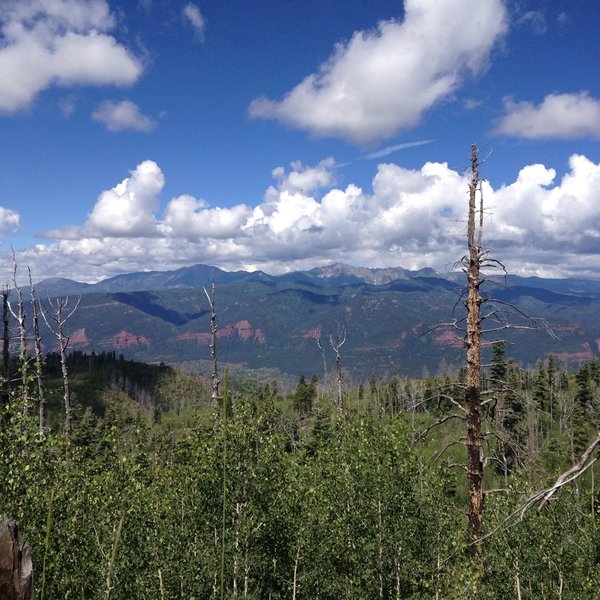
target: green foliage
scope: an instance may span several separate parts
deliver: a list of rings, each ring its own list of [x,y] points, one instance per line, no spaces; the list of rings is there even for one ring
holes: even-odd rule
[[[300,378],[299,382],[293,397],[293,402],[294,410],[301,415],[306,416],[310,415],[312,412],[313,403],[317,395],[317,386],[318,382],[315,374],[313,376],[308,384],[303,374]]]
[[[341,422],[334,415],[330,396],[316,394],[317,381],[301,378],[292,398],[284,399],[274,387],[243,381],[224,385],[223,413],[212,414],[204,386],[161,367],[142,368],[113,356],[90,358],[80,354],[73,358],[74,377],[97,382],[96,401],[85,407],[86,392],[79,388],[81,406],[70,441],[64,440],[61,424],[40,436],[35,418],[24,413],[18,396],[3,411],[0,432],[0,514],[16,517],[33,552],[38,597],[52,598],[220,598],[223,567],[223,598],[286,598],[467,598],[477,593],[477,573],[465,558],[464,477],[447,464],[465,462],[461,445],[446,446],[460,438],[462,423],[447,421],[425,442],[417,443],[419,432],[462,400],[461,378],[449,375],[443,379],[370,381],[367,392]],[[583,367],[569,391],[551,387],[561,376],[560,366],[544,367],[547,385],[566,406],[553,412],[542,436],[538,412],[526,413],[525,403],[531,382],[519,368],[497,355],[497,370],[488,380],[508,382],[489,427],[501,424],[520,453],[507,474],[489,469],[485,487],[506,487],[506,493],[489,495],[486,500],[483,586],[480,598],[517,598],[517,585],[523,598],[593,598],[599,586],[600,532],[597,516],[599,493],[591,488],[591,474],[558,493],[541,513],[530,511],[520,519],[513,515],[530,492],[548,484],[588,442],[598,416],[593,364]],[[152,401],[144,402],[139,395],[145,380]],[[525,451],[531,436],[538,436],[535,453]],[[585,403],[578,394],[588,385],[592,395]],[[103,385],[115,379],[128,385]]]

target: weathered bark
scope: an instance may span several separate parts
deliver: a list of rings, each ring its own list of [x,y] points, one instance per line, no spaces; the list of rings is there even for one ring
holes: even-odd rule
[[[3,359],[2,374],[2,405],[4,406],[8,404],[10,399],[10,356],[9,347],[10,341],[9,318],[9,305],[8,301],[9,293],[8,285],[2,288],[3,308],[3,344],[2,355]]]
[[[477,554],[480,548],[481,526],[483,507],[483,471],[481,417],[481,316],[480,311],[482,300],[480,293],[481,280],[480,275],[483,216],[483,206],[479,206],[479,224],[476,224],[477,205],[476,200],[479,183],[478,158],[476,145],[472,145],[471,164],[471,180],[469,187],[468,244],[469,255],[465,259],[468,284],[468,292],[465,304],[467,311],[467,328],[465,342],[467,353],[467,387],[465,396],[467,408],[467,436],[466,440],[468,485],[468,537],[470,554]]]
[[[29,409],[28,369],[26,319],[25,304],[22,292],[17,282],[17,264],[15,256],[13,251],[13,282],[14,288],[17,298],[17,312],[14,312],[9,302],[9,309],[13,316],[17,321],[19,332],[19,369],[21,377],[21,395],[23,403],[23,410],[26,414]]]
[[[32,314],[33,325],[34,329],[35,364],[35,374],[37,386],[39,413],[39,430],[40,434],[44,432],[46,427],[46,405],[43,381],[43,374],[42,370],[43,364],[42,344],[39,323],[39,309],[36,296],[35,287],[33,283],[30,269],[28,268],[30,287]]]
[[[343,372],[341,364],[341,354],[340,350],[346,339],[345,329],[341,330],[334,339],[332,334],[330,332],[330,344],[335,353],[336,357],[335,364],[336,364],[337,384],[337,392],[335,401],[339,419],[342,419],[344,414],[343,385]]]
[[[69,297],[58,298],[54,301],[48,300],[49,305],[52,309],[48,315],[42,310],[42,315],[47,325],[57,338],[58,340],[62,374],[63,378],[63,394],[65,413],[65,430],[66,438],[70,439],[72,431],[72,418],[70,398],[70,383],[67,362],[67,350],[70,339],[65,332],[65,326],[70,317],[75,313],[79,306],[80,298],[76,302],[74,307],[68,312],[69,308]],[[54,322],[54,327],[50,325],[49,319]]]
[[[212,282],[210,295],[206,287],[204,291],[208,300],[211,312],[211,339],[210,348],[212,364],[212,373],[211,377],[212,381],[212,391],[211,398],[214,406],[217,406],[219,401],[219,391],[220,381],[218,375],[218,367],[216,347],[217,329],[217,319],[215,297],[215,283],[213,278]]]
[[[0,524],[0,600],[31,600],[33,596],[33,570],[30,547],[22,541],[16,521],[9,519],[1,519]]]
[[[317,340],[317,345],[321,353],[322,360],[323,364],[323,382],[327,383],[328,375],[328,373],[326,357],[323,345],[322,344],[320,336]]]

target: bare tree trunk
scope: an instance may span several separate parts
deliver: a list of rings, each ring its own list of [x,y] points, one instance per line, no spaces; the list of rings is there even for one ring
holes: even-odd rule
[[[32,280],[31,271],[28,267],[31,297],[32,316],[34,331],[35,361],[35,374],[38,394],[39,416],[39,433],[43,433],[46,427],[46,405],[43,382],[43,375],[42,371],[43,359],[40,330],[39,325],[39,310],[34,286]]]
[[[203,288],[209,303],[211,314],[211,339],[210,348],[212,364],[212,373],[211,377],[212,381],[212,392],[211,397],[214,406],[218,406],[219,398],[219,389],[220,381],[218,377],[218,366],[216,348],[217,320],[215,297],[215,283],[213,278],[211,286],[211,290],[210,295],[206,288]]]
[[[58,340],[63,380],[63,394],[65,413],[65,432],[67,439],[70,439],[72,431],[72,418],[70,396],[70,383],[67,362],[67,350],[70,339],[65,333],[65,325],[68,320],[76,311],[79,305],[80,297],[76,302],[74,307],[69,311],[69,297],[57,298],[53,303],[50,299],[48,301],[52,310],[48,316],[44,310],[42,315],[49,329],[54,333]],[[54,322],[54,327],[50,326],[49,319]]]
[[[65,430],[67,439],[70,438],[72,431],[72,418],[70,396],[70,383],[67,364],[67,353],[66,353],[69,341],[69,338],[65,336],[63,328],[61,323],[58,332],[61,362],[61,368],[63,380],[63,395],[65,411]]]
[[[323,345],[322,344],[320,336],[317,340],[317,345],[321,353],[322,360],[324,373],[323,380],[326,384],[327,381],[328,373],[326,357]]]
[[[297,551],[294,562],[293,572],[292,595],[292,600],[296,600],[297,596],[298,584],[298,568],[300,560],[300,543],[298,543]]]
[[[334,339],[332,334],[330,332],[330,344],[335,353],[336,357],[335,365],[336,364],[337,383],[336,406],[339,418],[341,419],[344,413],[343,390],[343,373],[341,365],[341,354],[340,350],[346,340],[346,334],[345,329],[342,328],[338,333]]]
[[[383,530],[382,507],[382,503],[380,497],[377,502],[378,522],[378,572],[379,580],[379,598],[383,600],[384,594],[383,565]]]
[[[120,544],[121,535],[124,519],[124,515],[122,515],[116,528],[110,558],[107,566],[106,585],[104,596],[105,596],[106,600],[109,600],[113,589],[112,579],[114,574],[114,566],[115,566],[118,548]],[[159,573],[160,575],[160,568]]]
[[[2,355],[3,359],[2,376],[2,405],[4,406],[8,405],[10,398],[10,356],[9,347],[10,341],[9,318],[9,303],[8,305],[9,289],[7,284],[2,290],[3,306],[3,346]]]
[[[17,283],[17,264],[14,252],[13,253],[13,283],[17,298],[18,307],[16,314],[13,310],[10,304],[8,304],[10,312],[17,321],[19,330],[19,369],[21,377],[21,394],[23,402],[23,412],[27,413],[29,409],[28,371],[26,328],[26,321],[25,304],[21,290]]]
[[[481,324],[480,308],[482,301],[480,290],[481,279],[480,275],[483,214],[483,206],[479,206],[479,223],[477,228],[476,221],[476,196],[480,184],[478,166],[477,146],[472,144],[471,165],[471,180],[469,187],[468,242],[469,256],[465,258],[468,286],[468,294],[465,303],[467,310],[467,329],[465,343],[467,354],[467,386],[466,393],[467,415],[467,438],[466,442],[468,483],[468,529],[469,551],[474,555],[480,551],[481,526],[483,507],[483,471],[481,417]]]
[[[217,568],[215,568],[213,580],[213,597],[217,598],[219,591],[219,572]],[[215,525],[214,530],[214,537],[215,557],[220,553],[219,538],[217,527]]]
[[[517,600],[522,600],[521,589],[520,576],[519,571],[518,564],[516,565],[515,582],[517,596]]]
[[[16,521],[9,519],[1,519],[0,524],[0,600],[33,600],[33,570],[30,547],[22,541]]]

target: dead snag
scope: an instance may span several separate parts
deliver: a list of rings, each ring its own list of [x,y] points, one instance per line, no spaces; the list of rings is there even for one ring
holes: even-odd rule
[[[25,304],[22,292],[17,282],[17,263],[14,251],[13,252],[13,284],[17,299],[17,309],[15,313],[9,301],[8,307],[12,315],[17,321],[19,332],[19,368],[21,379],[21,395],[23,403],[23,412],[27,413],[29,409],[28,368],[27,345],[27,334]]]
[[[465,398],[467,409],[467,437],[466,441],[468,485],[468,536],[470,553],[475,554],[479,551],[483,508],[483,470],[481,414],[482,397],[481,382],[481,310],[482,298],[480,292],[481,279],[483,220],[483,198],[481,194],[477,146],[473,144],[471,150],[471,180],[469,184],[469,203],[467,236],[468,246],[468,255],[463,258],[463,266],[467,276],[467,297],[464,302],[467,312],[465,344],[467,357],[467,386]],[[480,207],[477,207],[477,191],[480,191]],[[479,220],[475,218],[479,211]]]
[[[337,391],[335,403],[338,414],[338,418],[342,418],[344,413],[343,390],[343,373],[341,363],[341,348],[346,340],[346,333],[345,328],[338,328],[338,334],[334,337],[331,331],[329,337],[330,344],[336,356],[335,365],[336,365],[337,383]]]
[[[32,279],[31,270],[28,266],[28,271],[30,287],[31,303],[32,316],[34,332],[34,339],[35,355],[34,364],[37,389],[39,412],[39,433],[43,433],[46,427],[46,404],[43,381],[43,364],[42,341],[39,324],[39,306],[37,300],[35,288]]]
[[[211,313],[211,339],[210,348],[212,364],[212,373],[211,377],[212,381],[212,392],[211,397],[214,406],[218,406],[219,400],[219,391],[220,381],[218,375],[218,366],[216,349],[217,329],[217,319],[215,297],[215,282],[213,277],[211,285],[211,289],[210,293],[205,287],[203,288],[208,301]]]
[[[10,354],[9,350],[10,340],[9,317],[9,288],[7,283],[2,289],[3,311],[2,310],[3,322],[3,339],[2,358],[3,362],[2,367],[2,406],[8,405],[10,398]]]
[[[33,596],[33,571],[30,548],[22,541],[16,521],[12,519],[1,519],[0,524],[0,600],[31,600]]]
[[[67,364],[67,350],[70,339],[65,332],[65,326],[67,322],[77,310],[81,299],[79,298],[73,307],[69,306],[70,298],[68,296],[57,298],[53,300],[47,299],[51,310],[45,311],[43,309],[41,313],[47,326],[58,339],[59,353],[60,353],[63,382],[65,417],[65,431],[67,439],[70,439],[72,428],[72,415],[70,399],[70,383]],[[53,325],[49,324],[52,320]]]

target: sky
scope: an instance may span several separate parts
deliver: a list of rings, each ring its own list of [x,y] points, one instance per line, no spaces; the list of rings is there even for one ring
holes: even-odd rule
[[[355,266],[453,269],[465,252],[468,169],[471,143],[478,145],[486,213],[484,234],[486,247],[514,275],[600,277],[600,3],[589,0],[265,0],[125,0],[0,0],[0,279],[11,279],[13,250],[21,273],[29,265],[35,280],[58,276],[89,282],[127,272],[174,269],[203,262],[227,270],[261,270],[274,274],[344,261]]]

